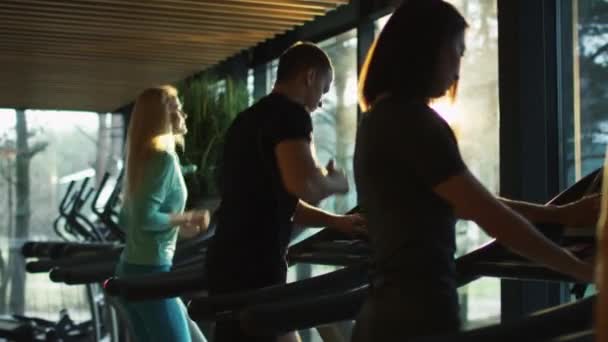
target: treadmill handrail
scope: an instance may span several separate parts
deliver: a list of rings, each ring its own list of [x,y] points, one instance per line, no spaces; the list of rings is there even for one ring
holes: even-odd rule
[[[239,311],[249,306],[270,302],[275,303],[280,303],[295,297],[324,295],[329,293],[340,292],[356,287],[363,286],[368,283],[367,268],[367,264],[359,264],[319,276],[306,279],[291,283],[271,286],[260,289],[224,295],[199,297],[192,299],[189,305],[189,313],[194,319],[201,318],[208,319],[219,312],[235,311]]]
[[[438,342],[442,341],[461,342],[474,342],[491,341],[496,342],[519,341],[539,341],[553,338],[574,331],[580,331],[591,327],[593,314],[593,304],[595,301],[595,295],[578,301],[538,311],[528,316],[516,321],[492,325],[473,330],[437,336],[432,336],[416,339],[415,342]]]
[[[298,330],[304,328],[309,328],[328,323],[352,319],[358,312],[369,291],[369,285],[365,284],[345,291],[283,301],[249,307],[240,312],[239,316],[242,326],[248,331],[254,334],[272,334]],[[311,312],[316,313],[311,316]]]
[[[187,292],[194,292],[206,288],[206,275],[204,271],[204,257],[197,257],[190,261],[186,267],[180,267],[177,264],[175,269],[167,272],[124,277],[112,277],[104,281],[104,289],[109,295],[122,297],[128,300],[145,300],[174,297]]]

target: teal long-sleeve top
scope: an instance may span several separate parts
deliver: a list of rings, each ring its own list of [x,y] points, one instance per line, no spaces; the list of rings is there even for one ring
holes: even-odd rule
[[[145,169],[143,177],[137,191],[126,198],[120,213],[120,225],[126,232],[126,246],[121,257],[123,261],[131,264],[148,265],[171,265],[175,249],[178,232],[176,227],[170,225],[170,215],[183,212],[187,196],[187,191],[183,177],[181,173],[178,157],[174,152],[158,152],[153,155]]]

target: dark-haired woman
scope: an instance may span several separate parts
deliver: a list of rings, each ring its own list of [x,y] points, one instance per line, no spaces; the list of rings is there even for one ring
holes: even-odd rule
[[[538,233],[528,221],[585,224],[597,221],[598,197],[589,198],[564,206],[544,206],[495,198],[469,171],[461,157],[455,137],[450,127],[429,105],[430,101],[447,93],[454,98],[459,77],[461,59],[465,50],[464,34],[468,24],[452,5],[440,0],[415,0],[406,2],[396,10],[368,54],[360,82],[360,103],[365,113],[359,128],[354,161],[355,178],[360,205],[366,213],[375,260],[371,292],[357,320],[352,341],[407,341],[415,337],[457,331],[460,326],[454,262],[455,242],[454,226],[457,219],[467,219],[476,222],[490,235],[518,253],[581,280],[592,280],[592,268]]]

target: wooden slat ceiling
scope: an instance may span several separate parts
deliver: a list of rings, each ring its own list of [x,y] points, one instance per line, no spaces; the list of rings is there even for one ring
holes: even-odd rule
[[[176,82],[274,36],[289,30],[348,2],[347,0],[0,0],[0,108],[21,108],[86,110],[100,112],[112,111],[133,100],[143,88],[153,85]]]

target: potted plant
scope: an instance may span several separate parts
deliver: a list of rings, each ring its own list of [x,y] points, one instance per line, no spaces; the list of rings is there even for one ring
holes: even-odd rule
[[[197,166],[197,170],[193,173],[185,176],[189,191],[188,206],[204,207],[213,207],[219,198],[218,180],[218,169],[222,154],[225,134],[235,116],[248,106],[248,94],[245,82],[228,77],[222,78],[207,74],[203,74],[187,80],[178,86],[179,91],[184,110],[188,115],[187,121],[189,132],[185,138],[185,149],[181,154],[183,164],[193,164]]]

